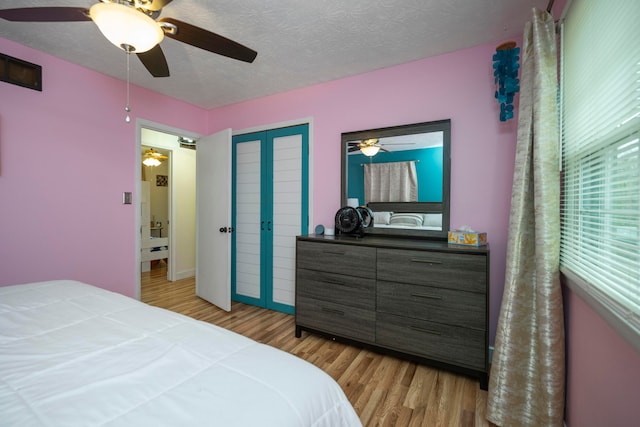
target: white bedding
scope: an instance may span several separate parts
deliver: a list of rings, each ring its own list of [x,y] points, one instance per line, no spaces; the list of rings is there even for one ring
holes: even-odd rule
[[[338,384],[321,370],[301,359],[219,327],[159,308],[152,307],[130,298],[75,281],[52,281],[0,288],[0,426],[7,426],[289,426],[361,426],[360,421]]]

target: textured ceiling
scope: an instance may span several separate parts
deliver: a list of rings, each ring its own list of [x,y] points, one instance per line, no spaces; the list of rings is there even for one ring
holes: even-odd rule
[[[232,39],[257,51],[258,55],[254,63],[249,64],[213,54],[167,38],[161,44],[172,75],[166,78],[153,78],[136,58],[131,58],[131,81],[135,84],[207,109],[290,90],[486,43],[499,43],[522,33],[525,22],[530,19],[532,7],[546,8],[548,0],[259,0],[175,0],[162,10],[162,17],[176,18]],[[126,79],[126,55],[107,41],[92,22],[54,23],[15,23],[0,19],[0,37],[12,40],[69,61],[120,79]],[[14,0],[10,2],[3,1],[0,8],[43,6],[72,6],[89,7],[98,0]]]

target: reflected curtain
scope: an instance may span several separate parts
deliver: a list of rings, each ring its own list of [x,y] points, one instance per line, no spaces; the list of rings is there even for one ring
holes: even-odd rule
[[[417,202],[418,190],[417,174],[414,161],[408,161],[406,162],[399,162],[377,163],[364,164],[364,179],[365,199],[366,203],[373,202]]]
[[[560,177],[558,157],[557,64],[555,26],[552,15],[545,11],[533,9],[533,19],[526,24],[524,34],[516,155],[509,224],[505,286],[497,330],[488,392],[487,419],[500,426],[563,426],[565,365],[563,308],[559,272],[560,222],[559,214],[560,194]]]

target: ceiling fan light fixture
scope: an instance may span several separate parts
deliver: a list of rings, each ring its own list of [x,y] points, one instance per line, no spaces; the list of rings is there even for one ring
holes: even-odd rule
[[[161,165],[163,160],[167,159],[167,156],[160,153],[153,149],[147,149],[144,153],[142,162],[145,166],[154,167]]]
[[[152,157],[147,157],[141,162],[146,166],[153,167],[158,166],[162,163],[157,159]]]
[[[379,151],[380,147],[376,145],[366,145],[368,146],[364,146],[360,147],[360,151],[366,156],[371,157],[375,156]]]
[[[104,36],[114,45],[126,51],[132,51],[136,53],[140,53],[148,51],[161,42],[164,37],[164,33],[156,21],[144,13],[139,11],[132,7],[116,3],[97,3],[90,7],[90,17],[96,24]]]

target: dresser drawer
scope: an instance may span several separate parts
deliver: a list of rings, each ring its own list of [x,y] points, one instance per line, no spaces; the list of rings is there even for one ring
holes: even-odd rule
[[[367,310],[356,308],[350,306],[323,301],[299,295],[296,302],[296,325],[307,327],[328,333],[365,342],[373,343],[375,339],[375,320],[376,316],[374,310]]]
[[[378,249],[377,260],[377,280],[423,285],[462,290],[470,292],[487,293],[487,256],[461,254],[445,252],[415,251],[409,250]]]
[[[299,296],[307,297],[330,302],[333,302],[369,310],[375,310],[375,299],[376,283],[375,279],[365,278],[304,269],[298,269],[296,275],[296,287]]]
[[[484,330],[486,321],[486,300],[484,294],[449,289],[417,285],[378,281],[377,286],[377,311],[393,314],[397,313],[411,318],[434,321],[447,324]]]
[[[376,343],[380,345],[404,352],[450,364],[454,364],[474,369],[485,371],[485,332],[478,330],[447,325],[383,313],[378,313],[376,324]]]
[[[376,279],[376,248],[368,247],[362,247],[351,245],[297,241],[297,268],[319,271],[329,271],[338,274]]]

